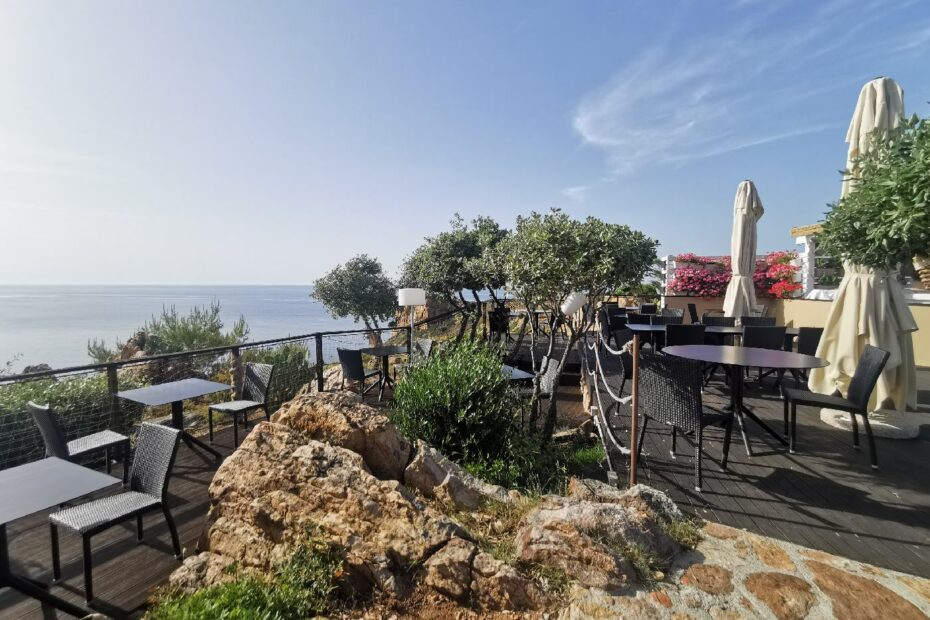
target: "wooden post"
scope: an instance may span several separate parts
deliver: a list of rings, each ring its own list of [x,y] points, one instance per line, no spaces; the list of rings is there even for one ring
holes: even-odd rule
[[[316,371],[317,387],[318,392],[324,392],[324,378],[323,355],[323,345],[322,334],[317,333],[315,337]]]
[[[110,398],[110,428],[116,430],[122,430],[119,398],[117,394],[119,390],[117,367],[115,364],[108,364],[106,367],[108,391]]]
[[[231,351],[233,372],[233,387],[236,400],[240,398],[243,392],[243,381],[244,377],[242,360],[240,348],[235,346]]]
[[[639,338],[638,334],[634,333],[632,354],[633,366],[632,379],[633,385],[632,390],[631,413],[630,465],[629,479],[629,483],[632,488],[636,483],[637,472],[638,432],[638,390]]]

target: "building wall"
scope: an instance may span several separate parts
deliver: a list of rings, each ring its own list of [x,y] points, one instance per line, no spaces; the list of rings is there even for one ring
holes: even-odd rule
[[[771,299],[759,299],[759,304],[766,306],[766,315],[776,317],[777,324],[792,327],[822,327],[825,323],[832,302],[828,301],[796,299],[781,300]],[[913,334],[913,339],[916,364],[921,367],[930,367],[930,305],[914,305],[909,306],[920,329]],[[683,309],[687,317],[687,303],[696,303],[699,315],[706,311],[722,309],[723,298],[665,297],[667,307]]]

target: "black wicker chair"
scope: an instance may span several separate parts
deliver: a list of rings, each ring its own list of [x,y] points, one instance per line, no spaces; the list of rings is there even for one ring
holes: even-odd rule
[[[607,307],[601,307],[598,311],[598,323],[602,340],[604,343],[609,345],[613,337],[613,333],[610,315]]]
[[[783,326],[766,326],[748,325],[743,328],[743,333],[741,342],[742,346],[747,347],[774,350],[782,350],[784,345],[786,328]],[[762,387],[761,382],[764,377],[777,371],[773,370],[768,370],[764,371],[760,368],[758,371],[758,377],[759,387]],[[750,370],[746,369],[747,376]]]
[[[697,307],[695,303],[687,303],[687,306],[689,317],[691,324],[697,324],[701,323],[701,321],[697,311]]]
[[[175,524],[166,503],[168,485],[180,438],[180,431],[170,427],[143,422],[139,430],[136,448],[129,477],[129,490],[50,514],[50,528],[54,579],[59,580],[61,576],[58,528],[65,528],[81,536],[83,545],[83,564],[85,587],[85,597],[88,603],[93,599],[91,540],[92,536],[124,521],[136,518],[137,541],[143,542],[143,514],[158,510],[162,510],[169,529],[176,558],[180,560],[182,552]]]
[[[356,349],[347,349],[337,348],[337,354],[341,365],[342,373],[342,377],[341,388],[345,388],[345,380],[355,381],[357,383],[359,394],[363,396],[369,391],[377,387],[380,383],[382,373],[380,369],[376,370],[371,370],[365,369],[362,357],[361,351]],[[370,377],[375,377],[379,380],[366,388],[365,383]]]
[[[726,471],[734,415],[704,406],[701,395],[702,379],[701,363],[671,356],[643,354],[639,362],[638,393],[640,412],[643,417],[636,454],[641,454],[646,429],[650,420],[671,426],[671,456],[676,459],[677,430],[683,431],[684,436],[692,435],[695,449],[695,490],[700,492],[702,487],[702,473],[703,429],[712,425],[722,426],[725,430],[721,468]]]
[[[728,317],[716,314],[706,313],[702,317],[702,324],[708,327],[735,327],[735,317]],[[733,336],[706,333],[704,344],[719,346],[721,345],[733,345]],[[705,366],[705,386],[709,383],[714,376],[720,366],[719,364],[710,364]],[[725,372],[725,381],[728,376]]]
[[[705,338],[705,326],[698,324],[683,325],[675,324],[670,324],[666,326],[665,341],[665,346],[686,345],[697,345],[704,344]]]
[[[878,470],[877,457],[874,440],[868,417],[868,403],[872,392],[890,356],[891,353],[867,344],[861,355],[848,389],[846,397],[816,393],[798,389],[783,389],[785,433],[789,436],[789,452],[796,453],[796,423],[797,405],[807,405],[820,408],[826,408],[849,412],[853,431],[853,446],[859,450],[859,436],[856,415],[862,415],[870,450],[871,467]]]
[[[72,461],[87,454],[100,451],[105,451],[107,474],[112,472],[112,452],[115,447],[120,456],[123,464],[123,483],[127,482],[130,442],[127,436],[109,430],[105,430],[68,441],[63,428],[54,411],[47,405],[39,405],[31,401],[26,404],[39,430],[45,445],[46,457],[56,457]]]
[[[662,314],[649,315],[651,325],[679,325],[683,324],[683,316],[679,314],[664,314],[664,310]],[[657,350],[661,350],[665,345],[665,333],[650,333],[652,346]]]
[[[657,304],[648,303],[644,303],[639,306],[639,314],[647,314],[649,315],[658,313],[658,308]]]
[[[777,325],[775,317],[755,316],[740,316],[740,324],[743,326],[754,326],[769,327]]]
[[[243,430],[248,427],[248,418],[249,412],[260,409],[264,410],[266,419],[271,419],[267,404],[267,398],[274,372],[274,365],[254,363],[250,362],[246,364],[242,394],[240,399],[212,405],[208,409],[208,416],[209,438],[212,444],[214,436],[213,411],[232,416],[233,423],[234,446],[238,446],[238,431],[239,418],[241,414]]]

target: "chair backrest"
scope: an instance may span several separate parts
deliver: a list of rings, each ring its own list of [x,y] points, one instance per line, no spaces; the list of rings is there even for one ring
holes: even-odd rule
[[[890,352],[867,344],[861,355],[855,371],[850,382],[846,398],[864,411],[867,406],[872,392],[890,356]]]
[[[785,336],[786,327],[782,326],[758,326],[750,325],[743,328],[742,346],[747,347],[775,350],[780,350],[784,348]]]
[[[679,308],[663,308],[657,313],[663,316],[678,317],[684,317],[684,310]]]
[[[639,308],[639,314],[656,314],[658,310],[657,304],[641,304]]]
[[[740,324],[743,326],[775,326],[776,322],[775,317],[755,316],[740,316]]]
[[[427,338],[422,338],[414,341],[412,356],[415,360],[424,360],[430,356],[434,342],[433,339]]]
[[[56,415],[49,405],[39,405],[29,400],[27,406],[34,421],[38,427],[44,443],[47,457],[56,457],[68,460],[69,455],[65,433]]]
[[[342,368],[343,378],[356,381],[364,381],[365,377],[365,372],[362,357],[360,350],[354,349],[347,349],[337,348],[337,354]]]
[[[718,315],[714,315],[707,313],[705,313],[702,318],[702,324],[709,327],[731,327],[735,326],[735,317],[729,317]]]
[[[638,381],[638,401],[641,413],[650,418],[664,423],[671,424],[683,430],[692,431],[699,428],[702,409],[701,390],[703,380],[701,363],[691,360],[658,354],[643,354],[640,359]]]
[[[705,333],[705,326],[699,324],[697,325],[670,324],[666,327],[665,340],[665,346],[684,345],[695,345],[704,344]]]
[[[274,371],[274,365],[250,362],[246,364],[242,395],[242,399],[265,403]]]
[[[697,311],[697,307],[695,303],[687,303],[687,307],[689,315],[690,320],[692,324],[696,324],[701,322]]]
[[[618,350],[621,348],[633,339],[634,335],[633,331],[625,327],[613,331],[614,339],[614,347]]]
[[[638,313],[629,313],[627,316],[627,324],[650,324],[651,320],[651,315]]]
[[[824,329],[819,327],[800,327],[797,342],[798,353],[809,355],[815,355]]]
[[[144,422],[140,427],[137,436],[136,448],[129,476],[130,490],[157,497],[163,500],[166,494],[169,480],[176,455],[180,438],[180,431],[172,427]]]
[[[598,322],[602,339],[607,340],[611,334],[611,325],[608,312],[606,308],[603,307],[598,310]]]
[[[650,321],[652,325],[679,325],[683,323],[683,316],[679,315],[661,315],[658,314],[654,315],[649,315],[651,320]]]
[[[554,357],[544,356],[541,361],[540,370],[544,371],[540,378],[540,394],[547,396],[552,395],[555,385],[556,377],[558,370],[559,360]]]

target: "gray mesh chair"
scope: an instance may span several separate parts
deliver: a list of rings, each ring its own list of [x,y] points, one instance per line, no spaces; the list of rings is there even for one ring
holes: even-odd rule
[[[859,450],[859,436],[856,415],[862,415],[870,450],[871,467],[878,470],[877,457],[874,440],[868,417],[868,403],[872,392],[890,356],[891,353],[867,344],[861,355],[848,389],[846,397],[816,393],[798,389],[783,388],[785,433],[789,435],[789,452],[796,453],[796,417],[798,404],[849,412],[853,431],[853,446]]]
[[[434,340],[429,338],[416,339],[413,343],[413,349],[410,355],[410,359],[408,363],[396,363],[392,366],[395,380],[399,372],[403,373],[412,365],[423,361],[429,358],[433,349]]]
[[[129,490],[110,496],[101,498],[73,507],[64,509],[50,515],[50,529],[54,580],[61,578],[58,528],[64,528],[82,536],[83,547],[83,566],[85,586],[85,598],[89,603],[93,598],[91,540],[92,536],[124,521],[136,518],[137,541],[143,542],[143,514],[158,510],[162,510],[169,529],[176,558],[181,559],[182,552],[175,524],[166,504],[168,485],[180,438],[180,431],[170,427],[148,423],[143,423],[140,427],[129,479]]]
[[[650,316],[650,323],[653,325],[679,325],[683,324],[683,316],[679,314],[656,314]],[[666,338],[664,333],[649,334],[651,343],[654,349],[661,350],[665,345]]]
[[[102,431],[67,441],[64,430],[54,411],[47,405],[39,405],[31,401],[27,405],[34,421],[38,427],[46,448],[46,457],[56,457],[68,460],[74,460],[89,453],[105,451],[107,474],[111,473],[112,467],[112,452],[114,447],[120,455],[123,465],[123,483],[127,481],[130,442],[127,436],[108,430]]]
[[[238,430],[239,419],[241,415],[243,430],[248,427],[248,416],[251,411],[264,409],[266,419],[271,419],[267,404],[267,398],[274,371],[274,365],[249,362],[246,367],[241,399],[226,402],[212,405],[208,408],[208,416],[209,438],[212,444],[214,436],[213,413],[216,412],[231,416],[233,422],[234,446],[238,446]]]
[[[712,425],[722,426],[725,430],[721,468],[726,471],[732,429],[733,415],[704,406],[701,395],[702,379],[701,364],[692,360],[655,354],[643,354],[639,363],[638,391],[640,412],[643,418],[636,454],[641,454],[646,429],[650,419],[671,427],[671,457],[676,458],[677,433],[680,429],[686,438],[690,435],[695,449],[694,466],[696,491],[700,492],[702,487],[702,453],[703,429]]]
[[[376,370],[369,370],[365,369],[362,357],[361,351],[356,349],[348,349],[336,348],[342,371],[342,378],[341,387],[344,388],[346,380],[355,381],[358,385],[359,394],[363,396],[369,391],[379,385],[382,373],[380,369]],[[366,388],[365,383],[370,377],[375,377],[379,380]]]

